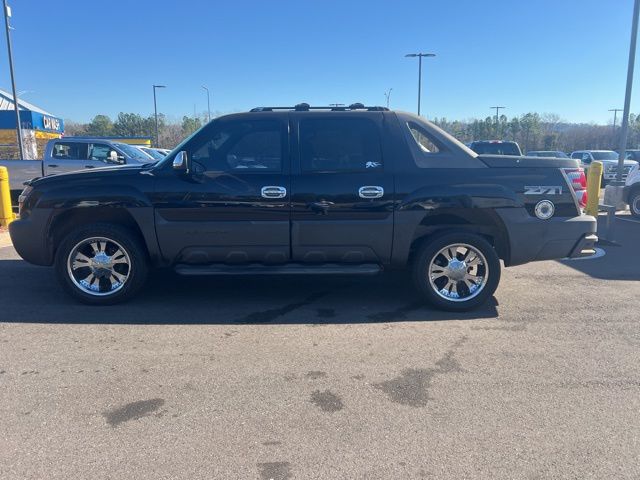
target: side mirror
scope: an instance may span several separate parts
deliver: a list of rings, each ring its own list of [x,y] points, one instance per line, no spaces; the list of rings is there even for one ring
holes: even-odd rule
[[[124,164],[125,160],[124,156],[118,154],[115,150],[111,150],[108,155],[107,160],[108,163],[119,164]]]
[[[187,153],[185,151],[181,151],[176,154],[173,161],[172,165],[174,170],[181,171],[185,173],[189,173],[189,165]]]

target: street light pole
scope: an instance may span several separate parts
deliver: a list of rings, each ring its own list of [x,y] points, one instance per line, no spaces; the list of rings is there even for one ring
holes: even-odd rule
[[[494,106],[489,108],[497,110],[496,111],[496,117],[495,115],[496,121],[496,135],[499,136],[499,111],[500,109],[504,109],[507,107],[501,106]]]
[[[611,109],[607,110],[614,113],[613,125],[612,132],[612,144],[615,144],[615,137],[617,118],[617,113],[623,111],[623,109],[619,109],[613,108],[615,109]]]
[[[624,168],[624,164],[628,134],[629,115],[633,78],[635,59],[637,38],[638,26],[638,17],[640,13],[640,0],[635,0],[634,5],[630,46],[629,54],[627,78],[623,116],[621,129],[618,165],[618,170],[615,183],[619,186],[623,185],[622,177]]]
[[[12,49],[9,20],[11,13],[10,7],[7,4],[7,0],[3,0],[6,33],[8,53],[9,64],[13,98],[16,117],[16,127],[20,159],[24,159],[24,151],[21,124],[19,110],[19,102],[16,90],[13,62]]]
[[[415,53],[406,54],[405,57],[413,58],[418,57],[419,61],[418,84],[418,104],[417,113],[419,117],[421,110],[421,89],[422,67],[422,57],[435,57],[436,55],[432,53],[425,53],[419,52]]]
[[[385,91],[386,103],[386,107],[389,108],[390,102],[390,96],[393,89],[394,88],[389,88],[389,89],[386,93]]]
[[[207,113],[208,111],[207,121],[208,123],[211,119],[210,114],[210,94],[209,90],[206,86],[202,85],[202,88],[206,91],[207,97]]]
[[[155,85],[154,83],[153,87],[154,107],[155,124],[156,142],[155,147],[159,147],[159,132],[158,115],[157,110],[156,89],[159,88],[166,88],[166,86],[164,85]]]

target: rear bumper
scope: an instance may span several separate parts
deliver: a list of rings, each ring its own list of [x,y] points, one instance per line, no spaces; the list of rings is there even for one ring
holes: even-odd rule
[[[569,255],[569,258],[583,258],[591,256],[595,254],[595,244],[597,243],[598,239],[597,235],[593,234],[585,234],[585,236],[579,240],[574,248]]]
[[[507,209],[497,209],[496,211],[504,223],[509,239],[510,253],[504,264],[510,266],[536,261],[566,258],[569,257],[573,258],[589,255],[597,239],[596,233],[597,223],[595,217],[584,215],[573,217],[558,217],[547,220],[541,220],[531,216],[524,208],[511,208]]]
[[[13,245],[18,254],[25,260],[30,263],[38,265],[48,266],[53,263],[53,251],[49,242],[48,243],[46,232],[49,219],[49,210],[41,209],[43,210],[34,210],[28,218],[15,220],[9,226],[9,231]]]

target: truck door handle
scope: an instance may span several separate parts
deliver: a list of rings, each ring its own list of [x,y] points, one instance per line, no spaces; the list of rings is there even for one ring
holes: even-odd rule
[[[92,165],[85,165],[85,168],[90,169],[94,168],[94,166]]]
[[[380,186],[363,186],[359,188],[358,193],[360,198],[369,199],[381,198],[384,194],[384,189]]]
[[[56,164],[49,164],[48,167],[51,168],[58,168],[58,165]]]
[[[286,188],[279,186],[264,186],[261,190],[261,195],[263,198],[274,199],[278,199],[286,197],[287,192]]]

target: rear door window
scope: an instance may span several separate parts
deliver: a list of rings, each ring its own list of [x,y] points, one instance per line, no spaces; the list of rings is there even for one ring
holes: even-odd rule
[[[88,160],[88,143],[78,142],[56,142],[53,147],[52,153],[52,157],[61,160]]]
[[[364,118],[315,118],[301,120],[299,129],[301,168],[303,172],[325,173],[336,172],[360,172],[382,170],[383,164],[380,137],[376,124],[371,120]]]

